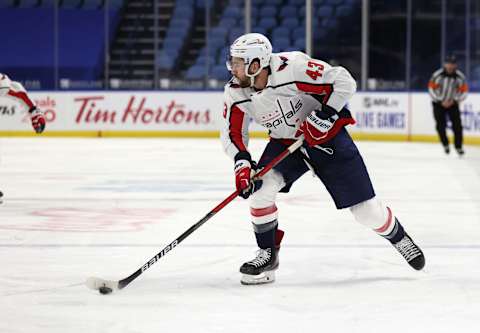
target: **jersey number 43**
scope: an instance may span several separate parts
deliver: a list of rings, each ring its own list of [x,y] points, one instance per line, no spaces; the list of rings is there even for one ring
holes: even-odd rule
[[[317,77],[322,77],[324,68],[325,67],[321,64],[317,63],[313,61],[309,61],[307,65],[307,66],[312,69],[307,69],[306,72],[306,74],[312,78],[314,81],[315,79],[316,81]]]

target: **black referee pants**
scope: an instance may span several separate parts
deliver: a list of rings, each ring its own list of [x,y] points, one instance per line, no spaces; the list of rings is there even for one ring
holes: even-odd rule
[[[438,133],[441,143],[445,146],[449,144],[446,132],[447,118],[446,119],[447,114],[452,124],[452,128],[454,133],[454,144],[456,149],[462,148],[463,144],[463,132],[458,104],[457,102],[449,108],[445,108],[439,103],[433,103],[433,108],[434,116],[436,123],[436,129]]]

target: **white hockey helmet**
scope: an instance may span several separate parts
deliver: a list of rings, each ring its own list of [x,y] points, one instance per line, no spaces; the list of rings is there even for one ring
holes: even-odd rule
[[[227,60],[227,68],[231,70],[230,58],[234,57],[243,58],[245,65],[245,71],[246,75],[252,78],[259,74],[261,70],[269,65],[272,52],[272,46],[267,37],[259,33],[249,33],[241,36],[234,41],[230,48],[230,57],[228,62]],[[260,63],[260,69],[256,73],[250,74],[248,72],[249,65],[256,59],[258,59]]]

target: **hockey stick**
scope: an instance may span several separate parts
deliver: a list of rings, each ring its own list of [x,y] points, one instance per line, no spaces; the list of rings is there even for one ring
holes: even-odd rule
[[[109,280],[93,277],[88,278],[86,282],[87,287],[94,290],[99,290],[102,294],[106,294],[110,293],[114,290],[119,290],[124,288],[149,268],[196,230],[232,201],[238,196],[238,192],[235,191],[209,212],[201,219],[193,225],[172,242],[165,247],[130,276],[118,281]],[[254,176],[258,178],[263,176],[285,158],[301,146],[303,142],[303,137],[302,137],[287,148],[269,163]]]

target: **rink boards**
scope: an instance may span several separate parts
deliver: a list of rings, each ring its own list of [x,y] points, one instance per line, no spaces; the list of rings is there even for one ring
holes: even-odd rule
[[[32,98],[46,113],[48,124],[44,136],[113,137],[216,137],[222,125],[222,118],[224,113],[223,92],[201,92],[197,91],[177,92],[137,92],[117,92],[88,91],[84,92],[53,92],[31,93]],[[432,111],[431,101],[427,93],[371,93],[359,92],[353,96],[348,106],[358,124],[349,127],[349,131],[357,138],[361,139],[411,141],[437,141]],[[2,99],[0,103],[0,136],[34,136],[26,111],[13,101]],[[480,94],[471,93],[461,107],[465,139],[467,143],[480,144]],[[253,123],[250,129],[253,136],[266,136],[266,130]]]

